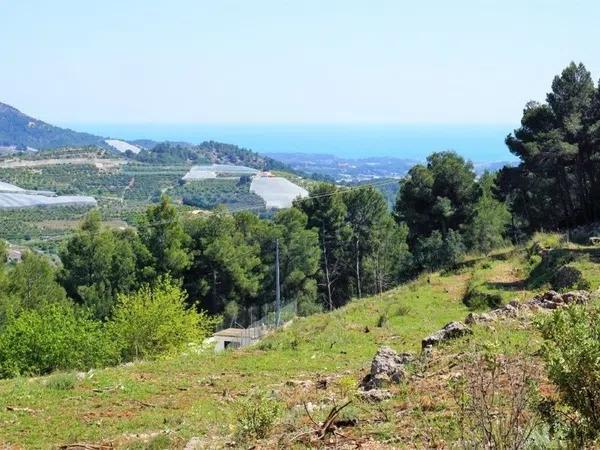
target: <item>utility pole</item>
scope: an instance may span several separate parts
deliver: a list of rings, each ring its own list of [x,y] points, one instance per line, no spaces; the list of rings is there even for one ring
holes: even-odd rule
[[[276,318],[276,327],[280,326],[281,303],[280,294],[280,273],[279,250],[279,241],[277,238],[276,243],[276,311],[277,309]]]
[[[361,299],[362,297],[361,286],[360,265],[359,243],[359,239],[357,236],[356,241],[356,268],[357,284],[357,288],[358,298]]]

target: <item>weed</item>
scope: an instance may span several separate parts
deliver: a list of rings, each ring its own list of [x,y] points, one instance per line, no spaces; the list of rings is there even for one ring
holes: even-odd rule
[[[262,439],[266,437],[274,426],[281,414],[282,410],[282,405],[276,400],[269,397],[264,393],[256,393],[248,397],[237,402],[237,409],[238,433],[243,439],[252,438]]]
[[[58,373],[51,376],[46,382],[46,387],[50,389],[56,390],[60,390],[65,391],[74,389],[77,383],[77,378],[75,374],[69,373]]]

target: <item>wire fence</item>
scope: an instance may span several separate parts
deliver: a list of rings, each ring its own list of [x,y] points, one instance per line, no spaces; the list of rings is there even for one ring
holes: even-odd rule
[[[260,338],[269,331],[277,328],[288,322],[297,316],[297,301],[293,300],[286,302],[282,302],[278,313],[276,302],[267,303],[259,305],[254,305],[245,308],[241,308],[235,317],[225,318],[216,328],[216,333],[229,329],[236,329],[241,330],[237,333],[243,340],[254,341]],[[247,342],[243,344],[246,345],[251,342]]]

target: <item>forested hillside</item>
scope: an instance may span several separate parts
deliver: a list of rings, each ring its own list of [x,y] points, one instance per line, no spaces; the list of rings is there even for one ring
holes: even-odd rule
[[[78,146],[97,145],[107,147],[104,143],[103,138],[86,133],[82,133],[62,128],[56,127],[22,113],[17,109],[0,102],[0,146],[16,146],[20,148],[31,147],[35,149],[44,149],[61,147],[66,146]]]

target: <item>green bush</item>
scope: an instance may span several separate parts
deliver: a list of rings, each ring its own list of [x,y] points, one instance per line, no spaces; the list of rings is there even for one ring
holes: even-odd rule
[[[159,280],[155,286],[151,287],[147,285],[135,293],[118,295],[117,304],[113,313],[113,319],[109,325],[122,350],[122,356],[127,360],[152,357],[181,350],[184,345],[191,342],[198,342],[205,338],[213,329],[219,318],[209,317],[203,312],[198,312],[192,308],[188,309],[185,303],[186,295],[176,282],[166,277]]]
[[[275,424],[281,413],[282,409],[281,404],[276,400],[268,397],[263,393],[257,393],[238,401],[236,410],[238,415],[238,432],[241,437],[245,439],[252,438],[260,439],[266,437]]]
[[[577,448],[583,448],[586,443],[596,440],[600,435],[600,309],[596,307],[590,308],[576,306],[561,310],[537,324],[544,339],[543,354],[547,368],[548,378],[556,385],[559,395],[559,402],[551,409],[557,413],[547,414],[553,428],[565,431],[567,437]]]
[[[572,288],[585,289],[589,289],[589,283],[584,279],[581,271],[575,267],[570,265],[566,265],[559,268],[552,277],[551,284],[552,288],[558,291]]]
[[[492,290],[488,289],[484,286],[477,286],[469,289],[463,299],[464,304],[471,309],[478,310],[490,308],[494,309],[503,305],[503,298],[501,294]]]
[[[26,311],[7,323],[0,333],[0,377],[8,377],[22,375],[39,375],[62,369],[86,369],[113,364],[118,361],[118,346],[105,331],[101,323],[90,319],[88,315],[66,303],[47,304],[39,309]]]
[[[77,378],[75,374],[69,373],[59,373],[50,377],[46,382],[46,387],[50,389],[57,390],[72,390],[76,386],[77,382]]]

